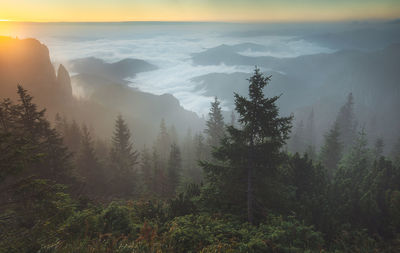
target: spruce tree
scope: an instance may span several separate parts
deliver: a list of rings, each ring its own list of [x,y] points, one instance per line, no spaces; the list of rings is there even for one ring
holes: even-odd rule
[[[95,153],[93,143],[92,137],[86,125],[83,125],[82,130],[82,135],[80,149],[77,157],[76,164],[78,173],[82,178],[86,186],[85,191],[90,194],[98,194],[103,187],[102,182],[103,184],[102,177],[102,170]]]
[[[81,130],[78,124],[74,119],[71,124],[67,124],[67,128],[66,128],[64,136],[64,140],[65,144],[72,153],[77,154],[79,150],[82,136]]]
[[[228,137],[224,139],[219,149],[214,153],[214,157],[219,161],[215,163],[202,163],[207,175],[208,185],[206,189],[214,189],[208,192],[218,198],[219,205],[225,204],[231,211],[236,210],[240,212],[244,206],[247,211],[247,221],[254,224],[255,202],[263,201],[265,205],[268,205],[267,200],[260,198],[266,190],[266,178],[273,177],[279,165],[282,161],[283,157],[281,150],[287,139],[291,128],[291,123],[292,117],[279,117],[279,110],[275,103],[279,99],[279,95],[271,98],[265,98],[263,90],[270,81],[271,77],[263,75],[257,67],[253,75],[249,80],[249,98],[235,94],[235,102],[236,110],[239,116],[238,122],[242,125],[242,129],[237,129],[232,126],[228,127]]]
[[[175,195],[180,182],[181,166],[181,156],[179,147],[174,143],[171,146],[170,157],[169,157],[167,173],[168,176],[169,196],[173,196]]]
[[[114,133],[112,139],[112,145],[110,157],[111,167],[113,171],[113,185],[115,188],[117,193],[125,196],[133,193],[135,188],[136,175],[135,166],[138,162],[138,155],[136,151],[134,151],[131,140],[131,135],[127,125],[126,124],[121,115],[119,115],[116,120]]]
[[[5,99],[0,104],[0,181],[10,174],[23,174],[28,177],[33,175],[38,178],[50,179],[62,183],[72,182],[70,160],[70,155],[63,143],[61,136],[50,124],[45,118],[45,110],[38,110],[37,105],[33,103],[33,98],[22,86],[18,86],[17,92],[19,96],[19,103],[15,104],[9,99]]]
[[[325,141],[323,146],[321,149],[320,160],[327,170],[330,178],[331,180],[337,169],[338,162],[339,162],[342,156],[342,144],[340,141],[340,136],[339,123],[335,122],[332,128],[325,136]]]
[[[314,110],[313,107],[308,117],[307,122],[305,128],[305,142],[308,150],[314,150],[315,148],[316,143],[315,128]]]
[[[354,112],[354,98],[351,92],[350,94],[349,92],[346,103],[342,106],[337,116],[336,121],[338,125],[340,133],[340,140],[343,146],[344,150],[346,150],[351,147],[352,143],[356,136],[356,128],[357,124]]]
[[[153,169],[152,158],[151,154],[147,148],[144,148],[141,153],[141,162],[140,166],[141,170],[142,186],[142,189],[144,193],[151,194],[153,190],[152,188],[153,184]]]
[[[302,154],[305,152],[306,144],[304,130],[304,125],[302,120],[300,120],[295,129],[294,134],[291,139],[290,146],[290,150],[294,153],[298,152],[298,153]]]
[[[164,119],[162,119],[160,125],[160,130],[156,141],[154,144],[154,148],[160,162],[161,169],[165,170],[167,165],[172,142],[171,141],[171,137],[167,130],[166,124]]]
[[[343,223],[360,223],[360,215],[362,212],[359,205],[361,199],[366,192],[362,190],[365,186],[365,179],[371,170],[373,163],[373,156],[371,151],[368,147],[366,134],[363,129],[362,129],[354,141],[352,146],[340,162],[339,167],[334,178],[332,187],[335,194],[333,202],[339,217]]]
[[[223,138],[225,133],[224,126],[225,128],[224,119],[222,115],[220,104],[217,97],[215,97],[213,103],[212,101],[211,106],[209,114],[209,118],[206,123],[206,127],[205,132],[207,135],[207,142],[210,147],[218,147],[222,138]]]

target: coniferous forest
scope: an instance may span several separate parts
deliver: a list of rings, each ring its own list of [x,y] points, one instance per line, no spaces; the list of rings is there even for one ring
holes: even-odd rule
[[[397,252],[400,248],[400,138],[389,156],[382,155],[383,141],[378,139],[372,144],[367,142],[368,132],[357,126],[353,107],[356,101],[350,92],[345,103],[341,108],[332,127],[325,135],[322,147],[317,150],[312,142],[304,143],[307,128],[300,126],[289,141],[293,123],[293,116],[284,117],[280,115],[277,103],[279,96],[268,96],[268,87],[273,79],[256,68],[248,82],[248,96],[234,95],[236,119],[232,118],[231,123],[226,123],[221,112],[220,101],[216,98],[211,104],[204,132],[193,133],[189,130],[183,140],[179,140],[174,126],[168,126],[164,120],[160,121],[159,132],[152,146],[134,149],[135,137],[121,114],[115,118],[114,130],[102,138],[94,134],[94,129],[57,113],[53,120],[46,119],[46,110],[38,106],[30,92],[20,85],[16,88],[17,100],[5,99],[0,103],[0,144],[1,184],[0,251],[5,252]]]
[[[400,0],[361,1],[294,0],[144,0],[80,1],[42,0],[0,0],[0,253],[312,253],[400,253]]]

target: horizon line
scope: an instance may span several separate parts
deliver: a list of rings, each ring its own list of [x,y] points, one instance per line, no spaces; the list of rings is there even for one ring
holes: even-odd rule
[[[398,18],[380,18],[360,19],[326,20],[224,20],[226,21],[220,20],[130,20],[108,21],[42,21],[38,20],[34,21],[24,21],[16,20],[0,19],[0,23],[39,23],[43,24],[58,23],[71,23],[69,24],[78,23],[134,23],[211,23],[232,24],[236,23],[245,24],[261,24],[294,23],[346,23],[369,22],[389,22],[400,21],[400,17]]]

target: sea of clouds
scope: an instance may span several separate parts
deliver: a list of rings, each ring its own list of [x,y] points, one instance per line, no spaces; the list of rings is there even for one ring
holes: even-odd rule
[[[156,23],[132,24],[127,23],[121,24],[60,24],[46,25],[30,24],[30,28],[25,29],[25,34],[19,34],[18,37],[35,37],[47,45],[53,62],[66,64],[70,61],[78,58],[95,57],[102,59],[107,62],[113,62],[128,58],[142,59],[157,66],[157,70],[140,73],[130,80],[131,86],[146,92],[157,94],[169,93],[177,97],[183,107],[196,112],[200,115],[206,115],[209,109],[209,103],[214,99],[204,95],[205,91],[196,88],[196,83],[190,80],[195,77],[212,73],[252,72],[253,66],[227,66],[223,64],[206,66],[199,66],[192,63],[191,54],[201,52],[208,48],[216,47],[222,44],[232,45],[250,42],[265,46],[265,50],[259,51],[246,50],[238,53],[243,55],[250,56],[295,57],[302,55],[333,52],[332,50],[304,40],[299,37],[288,35],[281,36],[271,35],[241,36],[227,35],[232,31],[243,29],[245,32],[246,26],[237,27],[233,24],[220,25],[206,24],[160,24]]]

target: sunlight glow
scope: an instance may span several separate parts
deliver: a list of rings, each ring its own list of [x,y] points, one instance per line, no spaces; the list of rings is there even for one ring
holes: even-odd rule
[[[167,0],[129,1],[125,0],[105,1],[83,0],[60,1],[40,0],[34,1],[18,0],[18,5],[9,1],[2,3],[0,11],[1,21],[10,20],[14,21],[51,22],[95,22],[100,21],[104,22],[127,21],[247,21],[282,21],[286,22],[297,21],[332,21],[378,19],[395,19],[400,17],[400,0],[384,0],[380,1],[366,0],[362,1],[356,0],[341,1],[315,0],[292,1],[288,0],[230,0],[209,1],[197,0],[180,1],[176,0]]]

